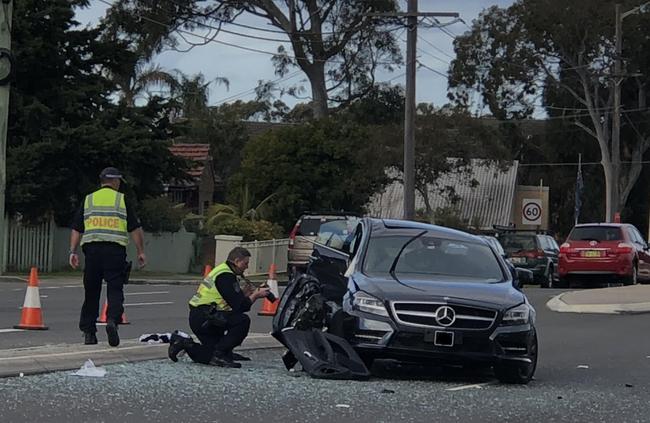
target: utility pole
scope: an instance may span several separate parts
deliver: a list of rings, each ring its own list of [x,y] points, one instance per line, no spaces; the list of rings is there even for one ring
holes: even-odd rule
[[[416,58],[418,17],[445,17],[458,18],[459,14],[455,12],[418,12],[418,0],[408,0],[406,13],[401,12],[395,13],[374,13],[369,15],[381,17],[398,17],[407,18],[407,25],[406,81],[404,131],[404,172],[403,219],[412,220],[415,216],[415,139],[416,75]]]
[[[647,13],[650,9],[650,2],[647,2],[637,7],[631,9],[623,13],[621,11],[621,3],[615,3],[615,55],[613,80],[614,88],[614,106],[612,122],[612,149],[611,153],[612,169],[612,180],[611,195],[607,200],[606,221],[611,222],[615,214],[618,210],[618,206],[620,202],[619,180],[621,163],[620,158],[621,95],[621,87],[624,77],[622,66],[622,23],[624,19],[630,15],[640,13]]]
[[[11,47],[11,27],[13,2],[10,0],[0,0],[0,81],[5,83],[0,83],[0,274],[4,273],[6,265],[6,248],[5,241],[7,237],[6,230],[8,229],[5,225],[5,204],[6,182],[6,152],[10,88],[9,81],[12,70]]]
[[[612,182],[610,192],[610,197],[607,202],[610,205],[606,211],[606,221],[611,222],[615,211],[617,211],[619,202],[620,147],[620,112],[621,94],[622,72],[621,68],[622,40],[622,25],[621,4],[616,2],[615,7],[615,57],[613,81],[614,87],[614,106],[612,124],[612,148],[611,152],[612,170]]]
[[[403,219],[412,220],[415,216],[415,105],[416,101],[415,97],[416,87],[416,52],[418,7],[417,0],[408,0],[407,35],[406,80],[405,105],[404,130],[404,190],[403,192],[404,210]]]

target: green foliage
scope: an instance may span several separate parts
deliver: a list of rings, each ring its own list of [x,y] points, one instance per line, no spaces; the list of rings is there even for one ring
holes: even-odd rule
[[[7,208],[10,213],[21,213],[26,220],[33,221],[53,214],[59,224],[66,225],[86,194],[97,188],[99,171],[110,164],[118,167],[126,174],[128,182],[126,190],[140,199],[162,193],[162,182],[171,177],[183,177],[184,161],[174,158],[169,151],[167,139],[174,135],[166,115],[170,104],[154,98],[146,107],[135,109],[113,104],[109,99],[117,88],[107,76],[119,70],[123,63],[132,61],[133,54],[121,40],[108,41],[100,39],[100,29],[77,29],[74,19],[74,7],[87,5],[86,1],[53,0],[49,2],[27,0],[15,3],[13,33],[16,75],[11,90],[7,158]]]
[[[433,218],[424,210],[416,210],[416,220],[434,224],[459,230],[468,231],[472,229],[468,220],[462,218],[460,210],[456,207],[451,206],[449,207],[436,208],[433,214]],[[474,226],[481,226],[475,222],[474,222]]]
[[[258,201],[276,192],[276,197],[267,204],[269,220],[279,223],[287,230],[294,224],[298,216],[306,210],[343,210],[355,212],[362,212],[371,195],[380,189],[388,181],[383,171],[388,159],[385,150],[372,139],[368,129],[343,118],[319,121],[299,126],[287,127],[268,132],[249,142],[245,149],[240,172],[230,186],[239,187],[245,182],[249,187],[251,197]],[[229,191],[230,202],[236,205],[240,200],[242,190],[238,188]]]
[[[138,16],[148,16],[163,23],[168,32],[165,36],[165,42],[173,44],[176,39],[176,30],[182,27],[192,30],[204,23],[213,26],[221,26],[225,22],[235,21],[248,14],[258,15],[279,31],[284,31],[291,42],[292,52],[280,46],[276,55],[271,59],[278,75],[284,76],[293,68],[299,68],[306,74],[311,86],[312,107],[317,118],[326,116],[328,112],[328,102],[343,103],[363,95],[373,83],[375,71],[380,67],[389,69],[402,62],[395,31],[389,31],[373,13],[398,11],[398,2],[394,0],[368,0],[319,2],[311,0],[295,0],[295,7],[278,6],[270,1],[215,0],[211,1],[145,0],[117,0],[111,8],[122,34],[127,34],[138,40],[145,40],[147,45],[157,45],[160,35],[161,28],[151,28],[151,22],[142,21]],[[290,87],[289,94],[298,93],[301,87]],[[391,30],[395,21],[390,21]]]
[[[458,104],[474,109],[474,94],[478,93],[481,102],[496,118],[503,119],[531,117],[540,98],[548,114],[556,119],[562,119],[589,134],[587,138],[559,135],[561,148],[568,152],[575,146],[574,137],[583,142],[583,153],[590,155],[596,146],[597,154],[592,160],[602,163],[605,182],[605,217],[611,218],[614,212],[623,208],[642,170],[642,162],[650,147],[648,140],[650,125],[647,118],[647,90],[650,72],[650,61],[647,53],[650,46],[647,29],[650,24],[650,13],[628,13],[623,24],[622,54],[617,54],[615,46],[615,4],[620,3],[624,14],[640,5],[638,1],[592,0],[520,0],[505,8],[494,6],[483,12],[466,33],[455,40],[457,56],[450,69],[450,98]],[[620,146],[615,142],[614,84],[621,85],[622,120]],[[621,59],[624,77],[619,79],[614,66],[617,58]]]
[[[205,231],[211,235],[215,235],[219,234],[226,235],[238,235],[243,237],[243,241],[264,240],[278,238],[282,237],[282,228],[268,221],[263,220],[255,221],[236,216],[229,217],[215,220],[206,224]]]
[[[172,203],[167,197],[159,197],[146,199],[140,203],[139,216],[144,230],[148,232],[160,233],[161,232],[176,232],[180,230],[184,217],[187,212],[181,203],[181,205]]]

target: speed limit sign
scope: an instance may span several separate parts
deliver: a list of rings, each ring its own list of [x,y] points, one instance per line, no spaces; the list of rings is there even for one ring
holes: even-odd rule
[[[527,225],[542,225],[542,201],[539,199],[523,199],[522,204],[522,224]]]

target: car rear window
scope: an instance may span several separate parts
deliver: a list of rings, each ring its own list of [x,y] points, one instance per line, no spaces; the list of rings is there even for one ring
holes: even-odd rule
[[[499,240],[504,249],[508,254],[517,252],[522,251],[531,250],[535,250],[538,248],[536,242],[536,238],[534,234],[504,234],[499,237]]]
[[[620,227],[596,226],[585,226],[581,227],[575,227],[571,232],[568,239],[574,241],[615,241],[622,240],[623,236]]]
[[[322,224],[338,220],[345,220],[347,217],[343,216],[319,217],[315,216],[308,216],[303,218],[299,226],[298,231],[295,235],[308,236],[317,236],[320,230]]]

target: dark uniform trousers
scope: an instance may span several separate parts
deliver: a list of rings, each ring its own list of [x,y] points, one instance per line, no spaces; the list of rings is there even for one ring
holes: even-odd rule
[[[96,332],[96,323],[99,313],[99,303],[101,294],[102,280],[106,280],[107,290],[107,321],[111,320],[117,323],[121,323],[121,318],[124,311],[124,299],[123,288],[126,276],[126,248],[118,244],[110,242],[92,242],[82,246],[85,257],[85,262],[83,282],[85,291],[85,297],[81,312],[79,327],[83,332]]]
[[[209,364],[216,352],[229,353],[236,347],[242,343],[248,334],[250,327],[250,319],[246,314],[239,312],[224,312],[226,323],[224,327],[218,327],[204,324],[207,320],[207,312],[210,306],[190,306],[189,321],[190,328],[200,341],[200,343],[195,343],[186,349],[188,356],[195,362]]]

